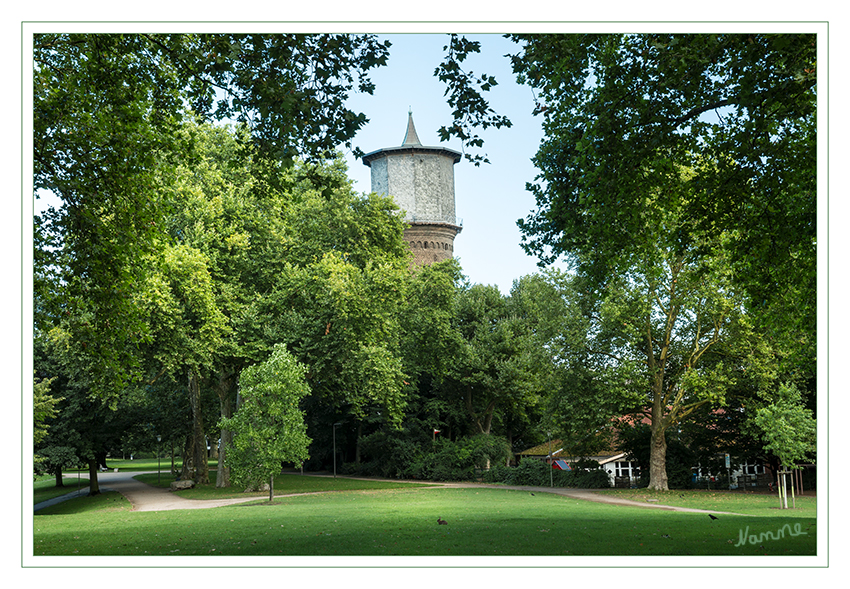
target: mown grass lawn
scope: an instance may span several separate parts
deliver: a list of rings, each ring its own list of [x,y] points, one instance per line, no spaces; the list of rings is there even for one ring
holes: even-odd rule
[[[597,491],[601,494],[641,502],[653,502],[672,506],[756,515],[782,515],[791,514],[795,517],[816,517],[817,507],[816,497],[810,494],[795,497],[793,509],[785,510],[780,509],[780,503],[776,494],[757,493],[737,491],[715,490],[686,490],[652,491],[645,489],[611,489]],[[792,507],[792,500],[789,496],[788,507]]]
[[[65,478],[63,482],[64,487],[57,487],[55,484],[55,475],[46,475],[37,477],[33,484],[34,503],[42,502],[63,495],[73,492],[81,488],[84,489],[88,487],[89,482],[89,478]]]
[[[380,490],[356,490],[288,497],[212,509],[151,512],[132,512],[120,509],[121,498],[106,503],[109,509],[76,513],[74,505],[105,498],[78,499],[67,503],[60,514],[34,516],[34,555],[168,555],[415,556],[652,555],[791,556],[816,554],[816,520],[814,515],[786,512],[760,516],[724,515],[713,521],[707,515],[594,503],[551,494],[482,487],[466,489],[405,487]],[[754,545],[747,537],[785,529],[781,537],[761,536]],[[449,524],[437,525],[438,516]]]

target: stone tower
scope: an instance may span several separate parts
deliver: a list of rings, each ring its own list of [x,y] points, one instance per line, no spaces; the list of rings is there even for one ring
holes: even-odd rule
[[[405,214],[405,221],[410,224],[404,235],[414,255],[414,263],[422,265],[444,260],[453,256],[453,244],[455,236],[460,232],[462,223],[455,216],[454,166],[461,158],[461,153],[444,147],[428,147],[421,144],[415,129],[411,112],[408,119],[407,131],[402,146],[379,149],[363,156],[363,164],[371,168],[371,190],[376,193],[390,195]]]

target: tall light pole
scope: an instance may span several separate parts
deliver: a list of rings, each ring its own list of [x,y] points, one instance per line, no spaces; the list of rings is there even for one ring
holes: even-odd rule
[[[333,475],[336,479],[336,452],[335,431],[337,426],[341,425],[341,422],[337,422],[333,424]]]
[[[157,435],[157,440],[158,444],[157,448],[158,468],[158,485],[160,484],[161,462],[161,448],[160,444],[161,440],[161,435]]]
[[[548,444],[548,451],[550,479],[550,488],[553,487],[553,475],[551,445],[551,434],[547,430]]]

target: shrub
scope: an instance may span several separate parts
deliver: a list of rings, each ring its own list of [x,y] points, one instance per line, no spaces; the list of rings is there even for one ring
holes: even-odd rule
[[[510,451],[507,442],[502,438],[486,435],[480,435],[455,441],[442,439],[433,444],[433,448],[421,449],[405,471],[405,475],[413,478],[446,481],[467,481],[476,479],[476,472],[506,461]]]
[[[497,464],[499,465],[492,466],[490,470],[485,471],[483,477],[484,482],[491,483],[505,483],[511,476],[514,469],[503,464]]]
[[[610,488],[610,480],[607,473],[602,469],[597,467],[593,469],[578,469],[570,471],[562,471],[559,473],[561,482],[560,486],[575,488]]]
[[[545,462],[538,460],[526,459],[521,461],[513,471],[505,482],[512,485],[544,486],[550,484],[550,468]],[[554,472],[551,477],[554,478]]]
[[[488,435],[478,435],[472,437],[463,439],[462,441],[469,451],[469,457],[472,459],[474,467],[480,469],[487,469],[492,468],[497,465],[504,465],[511,456],[511,451],[510,446],[505,439],[498,436]]]
[[[382,429],[360,439],[360,445],[361,453],[367,460],[361,463],[359,471],[363,475],[387,478],[395,478],[406,477],[411,466],[416,460],[421,452],[422,442],[409,435],[406,430],[399,432],[389,432]]]

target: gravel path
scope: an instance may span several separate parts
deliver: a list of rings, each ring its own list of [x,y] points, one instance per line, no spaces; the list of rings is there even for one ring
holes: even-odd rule
[[[132,478],[140,474],[153,474],[138,472],[127,471],[118,473],[110,472],[98,473],[98,481],[101,492],[116,491],[122,494],[133,506],[133,511],[157,511],[181,509],[201,509],[241,503],[257,500],[256,496],[232,499],[212,500],[197,500],[187,499],[173,493],[167,489],[152,486]],[[76,491],[35,505],[34,511],[77,497],[88,495],[88,488],[84,487],[80,492]],[[69,478],[66,482],[71,483],[74,479]]]
[[[259,500],[259,496],[216,500],[199,500],[187,499],[173,493],[169,490],[152,486],[134,479],[134,476],[145,473],[127,471],[118,473],[110,472],[98,473],[98,480],[101,491],[118,491],[133,505],[133,511],[155,511],[210,508]],[[490,485],[474,483],[434,483],[432,487],[422,488],[492,488],[525,491],[532,493],[550,493],[578,499],[604,503],[684,512],[707,513],[726,513],[721,512],[679,507],[655,503],[633,501],[610,496],[586,489],[558,488],[527,486],[518,486]],[[87,487],[78,492],[74,492],[34,505],[34,511],[77,497],[87,495],[88,491]],[[67,482],[71,485],[75,479],[68,477]],[[304,475],[308,476],[330,476],[328,475]]]

